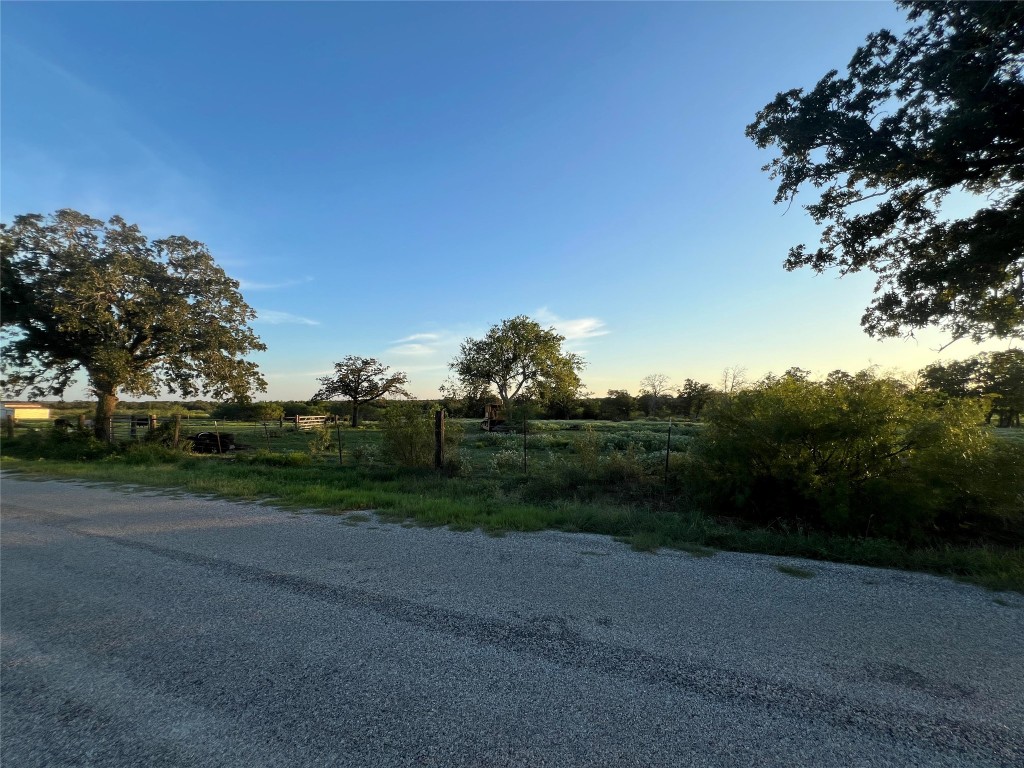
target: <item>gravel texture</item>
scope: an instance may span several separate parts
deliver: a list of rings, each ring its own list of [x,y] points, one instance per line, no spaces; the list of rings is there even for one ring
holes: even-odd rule
[[[605,537],[548,533],[496,537],[284,511],[269,506],[6,477],[2,481],[0,616],[0,758],[5,766],[890,766],[1024,766],[1024,599],[924,575],[732,553],[701,559],[684,553],[639,554]],[[776,570],[783,563],[811,570],[814,578],[795,578]]]

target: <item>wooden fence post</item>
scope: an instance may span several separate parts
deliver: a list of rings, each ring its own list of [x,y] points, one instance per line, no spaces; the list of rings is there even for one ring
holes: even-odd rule
[[[9,415],[4,419],[5,425],[5,436],[9,439],[13,438],[14,435],[15,419],[13,415]]]
[[[149,414],[149,431],[154,432],[157,428],[157,418],[156,414]]]
[[[175,414],[174,421],[173,443],[173,447],[177,449],[179,445],[181,424],[181,413]]]
[[[112,417],[108,417],[107,422],[107,428],[108,442],[112,444],[115,440],[114,439],[114,421]]]
[[[435,415],[434,436],[435,440],[434,461],[435,468],[440,470],[443,466],[444,462],[444,442],[445,420],[445,413],[444,409],[439,409]]]
[[[79,432],[84,432],[86,428],[85,423],[86,419],[84,414],[78,414],[77,421],[77,428]]]

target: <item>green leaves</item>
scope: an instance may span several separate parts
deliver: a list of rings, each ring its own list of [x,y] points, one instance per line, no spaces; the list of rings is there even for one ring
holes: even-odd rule
[[[310,400],[314,402],[342,397],[353,402],[352,426],[358,426],[358,405],[375,402],[388,394],[405,397],[412,397],[404,388],[408,380],[407,374],[400,371],[388,375],[389,366],[384,365],[374,358],[366,358],[350,355],[334,365],[335,375],[318,378],[321,386]]]
[[[710,504],[734,510],[759,521],[786,520],[843,533],[891,535],[901,537],[926,533],[938,525],[956,525],[965,512],[1000,513],[1023,489],[1020,470],[999,488],[989,482],[1001,458],[990,434],[982,427],[978,404],[959,399],[940,404],[907,391],[906,385],[865,372],[852,375],[837,371],[821,382],[797,376],[768,377],[750,389],[720,400],[706,417],[707,425],[696,453],[705,473]]]
[[[3,276],[0,295],[5,347],[5,384],[34,396],[59,395],[72,383],[75,371],[85,369],[91,387],[101,399],[125,392],[136,395],[156,395],[161,387],[188,398],[200,394],[245,399],[252,389],[266,390],[256,365],[243,359],[250,352],[266,349],[247,325],[256,315],[237,291],[238,283],[226,276],[203,244],[180,236],[150,242],[136,227],[115,216],[106,223],[65,208],[46,218],[36,214],[20,216],[0,236]]]
[[[899,38],[885,30],[873,34],[851,59],[844,77],[831,71],[808,93],[799,88],[778,94],[747,128],[747,135],[761,148],[776,147],[780,154],[763,168],[779,183],[775,201],[791,203],[799,192],[813,190],[817,196],[805,207],[817,224],[825,224],[819,248],[793,247],[785,268],[839,269],[843,274],[868,269],[879,275],[876,297],[861,320],[872,336],[895,336],[937,323],[956,338],[1020,337],[1024,331],[1024,69],[1024,6],[1019,3],[929,3],[902,0],[911,20],[921,22]],[[956,206],[943,207],[952,192],[959,192]]]
[[[586,365],[579,355],[562,352],[561,345],[565,338],[552,329],[545,329],[528,317],[520,315],[506,320],[490,329],[483,339],[467,339],[462,343],[459,354],[450,366],[465,386],[474,387],[493,385],[507,410],[513,400],[543,393],[555,397],[579,390],[581,384],[578,373]]]

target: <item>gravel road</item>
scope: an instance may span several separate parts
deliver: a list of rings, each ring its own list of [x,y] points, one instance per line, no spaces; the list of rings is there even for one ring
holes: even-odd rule
[[[0,758],[5,766],[671,766],[1024,766],[1024,599],[924,575],[729,553],[699,559],[684,553],[639,554],[605,537],[551,533],[493,537],[286,511],[261,505],[7,477],[2,482]],[[802,580],[776,570],[781,563],[808,568],[815,577]]]

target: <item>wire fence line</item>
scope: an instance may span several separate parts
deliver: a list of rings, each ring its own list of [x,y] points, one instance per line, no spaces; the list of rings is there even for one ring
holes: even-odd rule
[[[668,479],[673,457],[682,454],[701,428],[700,423],[656,420],[630,421],[566,421],[530,420],[513,425],[506,431],[484,431],[479,419],[446,419],[437,412],[415,417],[413,423],[398,427],[386,422],[369,422],[355,429],[336,417],[288,417],[271,421],[229,421],[187,416],[121,415],[109,420],[106,430],[112,444],[156,443],[209,454],[242,455],[263,452],[309,456],[309,460],[347,466],[433,466],[455,472],[491,475],[534,474],[556,465],[614,463],[618,471]],[[51,420],[19,421],[7,435],[50,430],[89,433],[93,423],[82,416]]]

